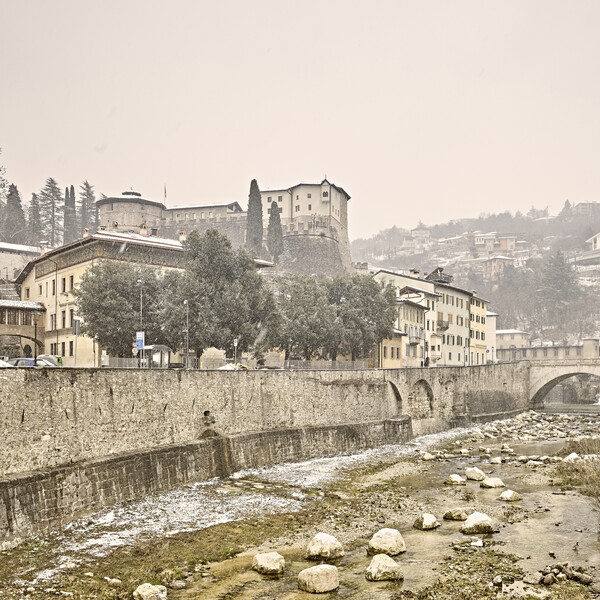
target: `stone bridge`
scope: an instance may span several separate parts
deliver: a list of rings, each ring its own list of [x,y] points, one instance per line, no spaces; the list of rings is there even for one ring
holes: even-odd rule
[[[600,378],[600,359],[582,359],[570,361],[566,360],[555,361],[531,362],[529,368],[529,388],[528,393],[531,408],[540,408],[543,404],[544,398],[549,391],[555,386],[565,380],[576,375],[591,375]]]
[[[547,391],[566,378],[580,374],[600,375],[600,359],[553,363],[516,362],[480,366],[348,371],[198,371],[103,369],[0,369],[0,550],[14,545],[20,537],[47,531],[102,507],[211,477],[228,475],[238,470],[358,450],[384,444],[405,442],[413,436],[440,431],[456,426],[502,418],[540,406]]]

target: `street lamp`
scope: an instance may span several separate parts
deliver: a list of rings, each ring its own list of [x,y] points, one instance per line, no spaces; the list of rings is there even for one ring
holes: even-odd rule
[[[34,361],[37,361],[37,346],[38,342],[37,337],[37,331],[38,321],[40,314],[39,312],[33,312],[32,315],[33,320],[34,324]]]
[[[143,283],[141,279],[138,279],[137,282],[140,286],[140,332],[143,332]],[[143,340],[142,347],[140,350],[140,369],[143,365],[143,346],[145,343],[145,336],[143,336]]]
[[[189,304],[187,299],[183,301],[186,308],[186,362],[186,369],[189,369]]]

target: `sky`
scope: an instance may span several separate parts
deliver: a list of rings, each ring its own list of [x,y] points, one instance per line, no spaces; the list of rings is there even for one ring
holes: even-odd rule
[[[62,187],[88,180],[99,194],[115,195],[132,188],[150,199],[163,200],[165,184],[168,205],[239,201],[245,208],[251,179],[256,178],[261,189],[275,189],[327,179],[349,192],[349,238],[366,237],[393,225],[408,228],[487,213],[526,211],[533,205],[557,213],[565,202],[600,201],[600,3],[596,0],[219,0],[102,0],[0,0],[0,162],[26,202],[53,176]]]

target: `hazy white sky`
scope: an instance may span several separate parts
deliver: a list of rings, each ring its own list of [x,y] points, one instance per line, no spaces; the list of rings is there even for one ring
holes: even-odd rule
[[[350,237],[367,236],[389,226],[414,227],[420,218],[427,224],[488,212],[526,210],[533,204],[557,212],[565,201],[600,200],[600,2],[596,0],[301,0],[204,1],[198,0],[0,0],[0,145],[9,180],[17,184],[26,201],[52,175],[62,187],[88,179],[98,191],[111,195],[132,187],[150,198],[161,200],[166,182],[169,205],[238,200],[245,207],[251,178],[256,178],[262,189],[287,187],[299,182],[318,182],[325,176],[350,192]]]

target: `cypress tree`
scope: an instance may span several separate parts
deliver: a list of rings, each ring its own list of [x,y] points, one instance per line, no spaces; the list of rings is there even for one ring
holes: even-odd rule
[[[74,189],[72,185],[70,188],[65,188],[65,197],[64,220],[64,243],[66,244],[76,240],[78,236],[77,233],[76,210]]]
[[[267,235],[268,248],[273,258],[273,262],[277,263],[280,256],[283,251],[283,233],[281,224],[280,211],[279,207],[276,201],[273,201],[270,208],[270,212]]]
[[[37,194],[33,193],[30,205],[28,211],[28,231],[29,233],[28,238],[29,244],[36,246],[40,246],[41,236],[41,220],[40,215],[39,202]]]
[[[12,243],[22,243],[27,232],[27,226],[20,196],[16,185],[10,183],[6,204],[4,208],[0,225],[0,236],[5,242]]]
[[[86,179],[80,187],[80,231],[82,232],[84,228],[88,228],[92,232],[96,232],[98,225],[98,217],[95,194],[93,187]]]
[[[262,200],[257,182],[254,178],[250,186],[247,219],[247,229],[246,244],[251,254],[256,257],[260,255],[262,250],[263,230]]]

